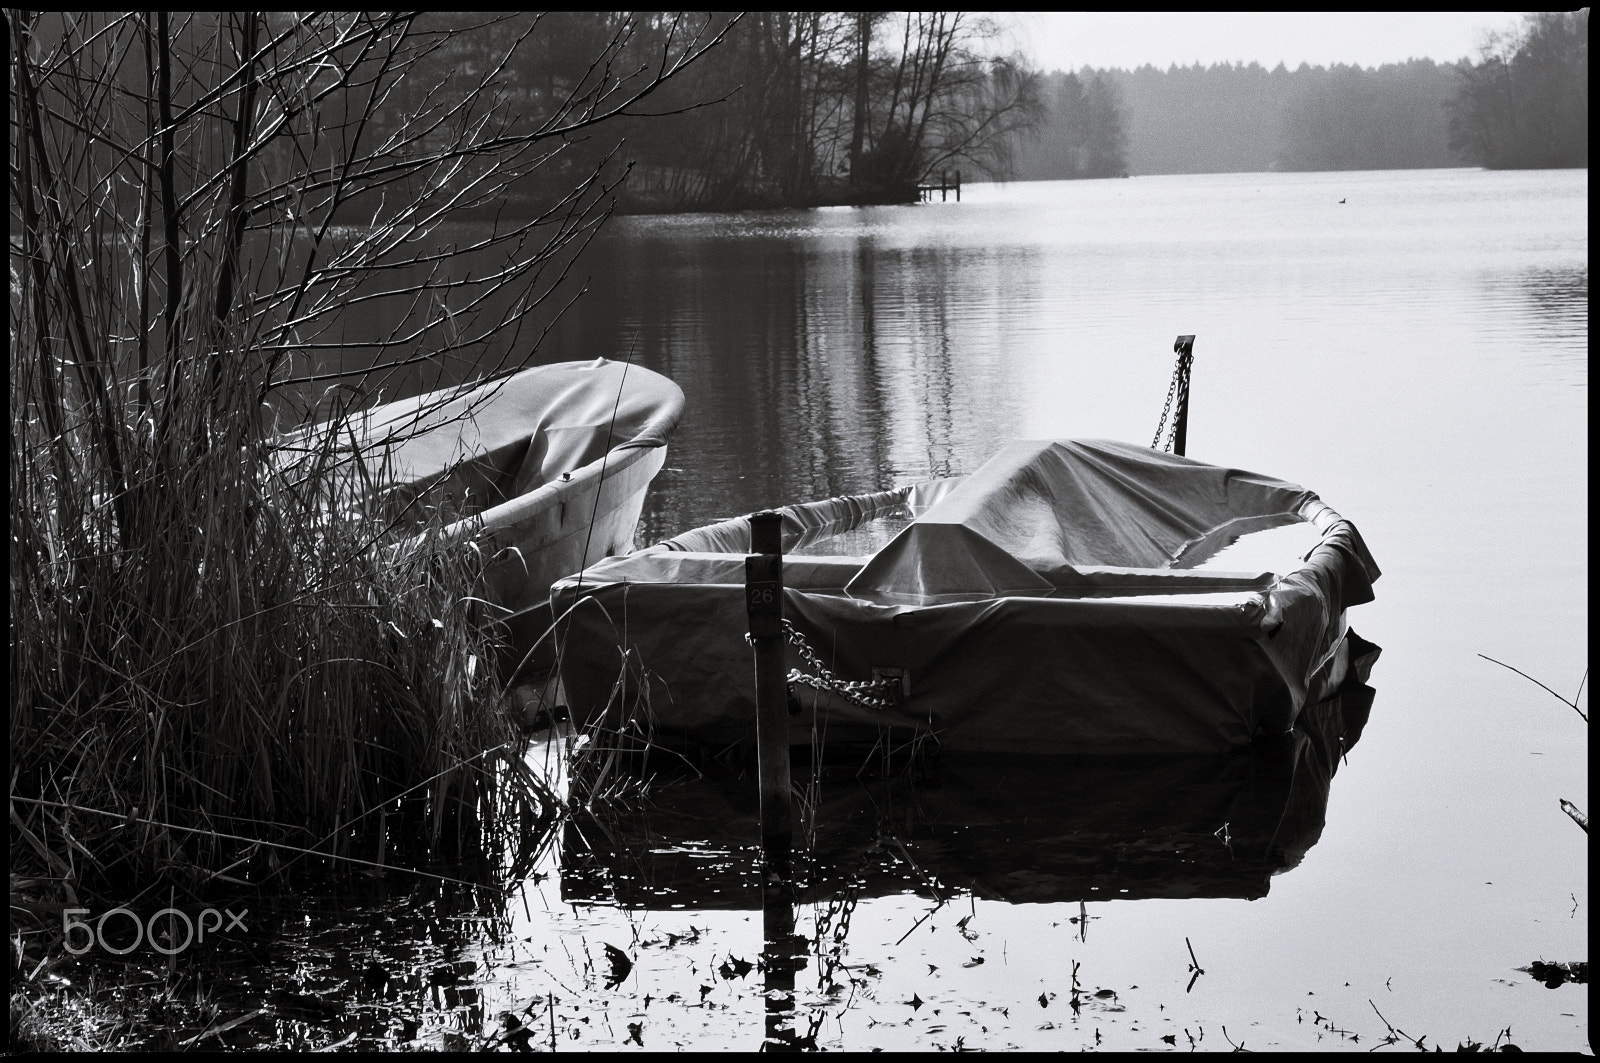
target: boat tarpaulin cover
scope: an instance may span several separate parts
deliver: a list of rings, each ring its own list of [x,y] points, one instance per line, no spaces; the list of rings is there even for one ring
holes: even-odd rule
[[[506,497],[516,497],[594,462],[617,447],[664,447],[684,408],[682,390],[667,377],[626,363],[601,358],[584,362],[564,362],[530,368],[468,388],[447,388],[390,403],[357,420],[357,430],[370,446],[386,446],[398,482],[424,485],[449,471],[466,457],[488,462],[514,479],[504,490]]]
[[[855,738],[901,729],[936,733],[948,748],[1053,752],[1199,752],[1238,748],[1259,734],[1285,732],[1303,707],[1366,675],[1377,649],[1346,631],[1345,609],[1371,600],[1378,569],[1355,527],[1300,485],[1108,440],[1015,442],[964,479],[785,508],[785,547],[904,505],[915,519],[874,556],[785,556],[784,616],[792,626],[789,664],[820,681],[790,683],[800,709],[792,715],[792,741],[809,741],[812,728]],[[598,565],[553,587],[565,688],[576,715],[621,725],[632,717],[658,737],[729,743],[754,734],[753,682],[743,584],[749,520],[740,517]],[[1196,569],[1245,533],[1307,521],[1321,534],[1308,554],[1274,572]]]
[[[372,481],[395,484],[407,497],[424,501],[408,508],[420,525],[437,509],[460,516],[437,533],[444,542],[486,534],[477,544],[493,558],[484,572],[483,596],[505,609],[509,635],[503,668],[511,669],[530,648],[546,648],[528,660],[547,667],[552,661],[545,635],[549,626],[548,593],[553,581],[607,555],[634,548],[634,533],[648,486],[665,461],[667,439],[683,411],[684,393],[671,379],[647,369],[601,358],[524,368],[511,375],[405,398],[352,414],[337,435],[373,472],[387,467],[389,475],[369,477],[353,461],[345,464],[352,491],[367,491]],[[298,438],[315,441],[326,433],[315,428]],[[296,453],[296,436],[284,443],[285,452]]]

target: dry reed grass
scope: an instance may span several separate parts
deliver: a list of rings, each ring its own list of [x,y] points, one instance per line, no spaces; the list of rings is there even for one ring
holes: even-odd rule
[[[338,323],[351,300],[378,298],[434,310],[420,329],[404,313],[378,347],[390,362],[423,363],[483,343],[482,328],[461,337],[448,308],[479,293],[458,291],[430,256],[440,221],[516,177],[560,131],[562,112],[513,144],[495,140],[513,118],[484,84],[426,106],[432,50],[470,30],[424,33],[409,16],[19,12],[8,24],[11,65],[10,461],[10,848],[12,864],[66,900],[174,876],[195,887],[285,865],[300,852],[379,864],[464,852],[549,817],[548,796],[526,770],[494,677],[495,625],[473,593],[485,560],[465,544],[440,542],[447,514],[401,513],[377,469],[350,462],[337,414],[371,399],[344,363]],[[518,253],[490,287],[525,286],[510,310],[484,327],[514,333],[554,285],[535,286],[543,267],[566,260],[604,217],[598,172],[544,216],[513,225],[498,239]],[[279,436],[305,419],[312,406],[324,425],[290,451]],[[406,263],[436,265],[421,278],[384,282]],[[425,101],[393,122],[376,129],[401,98]]]
[[[46,416],[40,376],[13,352],[11,408],[39,412],[13,425],[11,584],[11,706],[13,863],[72,885],[188,868],[218,877],[253,855],[275,862],[256,842],[384,863],[387,835],[420,842],[424,852],[478,846],[516,823],[547,816],[546,797],[522,763],[513,719],[502,703],[493,665],[498,649],[491,608],[473,594],[486,561],[480,550],[440,542],[437,533],[450,515],[437,513],[399,549],[374,550],[408,527],[375,490],[366,506],[331,494],[342,479],[336,422],[308,455],[284,463],[244,400],[224,404],[202,388],[179,386],[168,396],[176,427],[163,448],[141,426],[137,408],[112,394],[59,403]],[[97,498],[114,448],[131,491],[120,512]]]

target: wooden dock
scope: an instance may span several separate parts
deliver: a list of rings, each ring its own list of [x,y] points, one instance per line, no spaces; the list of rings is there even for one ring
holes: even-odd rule
[[[931,201],[933,194],[937,192],[942,202],[947,200],[949,192],[954,191],[957,203],[961,198],[961,175],[959,169],[952,174],[945,172],[940,172],[938,184],[921,184],[917,185],[918,201],[923,202]]]

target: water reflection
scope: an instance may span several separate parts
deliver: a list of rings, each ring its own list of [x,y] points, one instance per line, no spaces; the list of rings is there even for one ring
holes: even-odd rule
[[[932,239],[907,243],[864,214],[773,213],[728,219],[623,219],[592,249],[585,297],[553,331],[540,356],[622,356],[674,378],[689,397],[685,416],[674,436],[672,465],[693,477],[678,490],[670,472],[647,502],[639,539],[651,542],[704,522],[766,506],[894,486],[911,470],[921,478],[959,473],[960,455],[986,453],[1001,424],[1014,423],[1019,398],[1008,385],[1008,356],[991,341],[998,323],[1025,319],[1020,306],[1038,297],[1039,251]]]
[[[1485,283],[1495,295],[1498,289],[1510,295],[1520,304],[1517,308],[1533,318],[1527,324],[1528,332],[1551,342],[1540,347],[1561,362],[1587,365],[1586,343],[1588,332],[1588,273],[1586,265],[1563,268],[1531,268],[1498,280],[1488,279]]]
[[[1012,904],[1070,904],[1077,935],[1088,938],[1089,902],[1151,898],[1259,898],[1267,895],[1272,877],[1296,867],[1321,836],[1334,775],[1342,755],[1360,739],[1375,693],[1363,684],[1305,710],[1294,732],[1222,756],[1145,758],[945,757],[879,773],[835,763],[794,769],[802,816],[792,885],[762,879],[757,791],[753,774],[725,767],[653,784],[648,801],[592,805],[566,827],[561,854],[561,900],[576,907],[614,906],[633,913],[761,910],[764,942],[759,961],[767,1050],[814,1049],[822,1022],[854,1000],[852,987],[865,984],[844,961],[851,918],[860,900],[898,895],[927,897],[938,907],[963,896]],[[796,910],[808,905],[814,914],[810,937],[796,937]],[[796,971],[807,969],[817,992],[796,997]],[[744,978],[745,970],[724,969],[723,979]]]
[[[1374,694],[1364,685],[1307,709],[1294,732],[1226,756],[1157,758],[947,757],[920,771],[859,780],[848,769],[796,769],[797,784],[806,789],[805,841],[796,855],[800,901],[817,902],[848,892],[865,898],[913,892],[936,900],[959,892],[1010,903],[1046,903],[1138,898],[1264,897],[1273,876],[1296,867],[1320,836],[1337,760],[1360,738]],[[753,782],[735,772],[723,771],[654,787],[651,800],[628,807],[599,805],[570,825],[564,838],[561,889],[566,902],[609,904],[636,909],[758,909],[763,901],[758,863],[759,823]]]

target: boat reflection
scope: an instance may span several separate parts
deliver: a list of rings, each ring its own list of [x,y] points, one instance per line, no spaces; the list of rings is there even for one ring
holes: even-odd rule
[[[1296,867],[1321,835],[1333,777],[1342,755],[1357,743],[1373,703],[1374,691],[1363,683],[1304,710],[1294,731],[1225,755],[1097,758],[962,754],[941,757],[914,771],[888,772],[873,780],[834,765],[795,769],[796,786],[806,793],[794,859],[798,901],[820,901],[848,889],[863,897],[913,893],[940,899],[956,891],[1012,903],[1154,898],[1262,898],[1273,876]],[[560,885],[564,901],[649,909],[762,909],[757,791],[753,773],[725,771],[655,783],[647,800],[596,806],[566,826]]]

